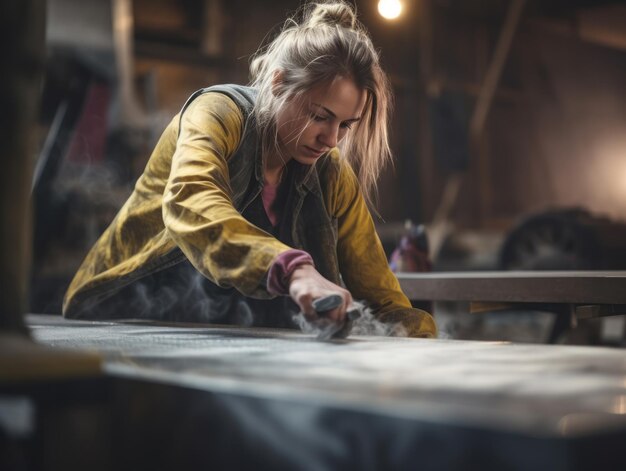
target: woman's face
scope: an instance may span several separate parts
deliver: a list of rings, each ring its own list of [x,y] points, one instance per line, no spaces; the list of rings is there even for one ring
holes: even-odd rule
[[[281,149],[285,157],[292,158],[301,164],[310,165],[314,164],[319,157],[337,145],[351,128],[356,126],[361,117],[366,99],[366,92],[358,88],[351,78],[337,77],[333,82],[316,86],[303,95],[288,102],[276,117],[276,121],[279,143]]]

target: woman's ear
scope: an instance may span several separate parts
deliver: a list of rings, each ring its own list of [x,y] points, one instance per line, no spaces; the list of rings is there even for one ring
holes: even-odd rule
[[[282,84],[283,84],[284,79],[284,75],[282,70],[278,69],[274,70],[272,80],[272,92],[274,96],[279,96],[281,91],[280,89]]]

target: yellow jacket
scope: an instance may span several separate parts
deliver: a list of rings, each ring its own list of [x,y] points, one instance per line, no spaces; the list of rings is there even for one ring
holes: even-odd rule
[[[262,181],[262,165],[250,112],[254,99],[254,90],[238,86],[221,86],[198,91],[165,129],[131,195],[110,225],[89,252],[66,292],[63,309],[64,317],[89,318],[91,308],[127,285],[187,259],[198,272],[220,287],[233,287],[245,296],[270,299],[266,284],[267,273],[275,258],[281,253],[292,248],[304,249],[311,254],[320,273],[332,281],[345,284],[355,299],[366,301],[382,322],[402,322],[410,336],[431,337],[436,335],[436,325],[428,313],[411,307],[396,278],[388,267],[386,257],[352,169],[340,156],[338,149],[333,149],[312,167],[304,167],[296,188],[300,197],[293,211],[293,247],[288,246],[247,221],[241,214],[251,175]]]

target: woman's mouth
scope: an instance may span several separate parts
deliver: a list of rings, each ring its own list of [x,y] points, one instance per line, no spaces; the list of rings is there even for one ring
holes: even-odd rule
[[[305,145],[304,147],[307,152],[308,155],[312,157],[317,157],[321,156],[324,152],[323,150],[318,150]]]

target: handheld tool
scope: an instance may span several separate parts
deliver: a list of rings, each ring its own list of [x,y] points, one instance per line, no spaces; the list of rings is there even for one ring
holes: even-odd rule
[[[351,331],[353,321],[360,317],[359,309],[352,309],[346,313],[343,322],[339,323],[332,322],[321,328],[317,336],[318,340],[339,339],[347,338]],[[313,307],[319,316],[323,318],[331,311],[339,307],[343,302],[342,296],[335,294],[313,300]]]

